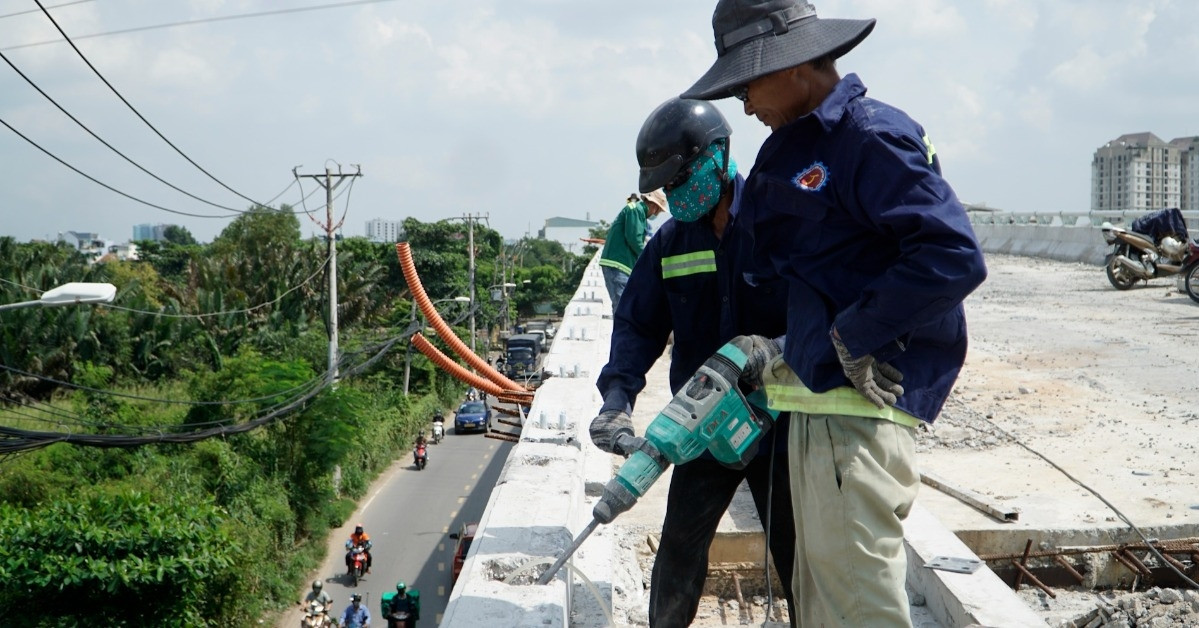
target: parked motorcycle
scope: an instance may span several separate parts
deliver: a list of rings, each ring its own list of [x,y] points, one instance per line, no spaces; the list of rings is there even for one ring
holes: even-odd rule
[[[417,444],[414,449],[414,464],[418,470],[423,470],[427,464],[428,458],[426,445],[422,444]]]
[[[1105,257],[1105,269],[1109,281],[1117,290],[1127,290],[1139,281],[1185,273],[1187,294],[1199,303],[1199,251],[1199,247],[1189,236],[1184,219],[1179,208],[1168,208],[1142,216],[1133,221],[1127,230],[1105,222],[1101,228],[1105,242],[1113,246],[1112,252]]]
[[[444,421],[440,417],[436,417],[433,422],[432,434],[431,439],[434,444],[439,444],[444,436]]]
[[[348,570],[352,585],[356,587],[367,571],[367,562],[366,547],[362,545],[352,545],[347,541],[347,548],[350,553],[350,564]]]
[[[328,614],[328,609],[323,605],[316,601],[311,601],[306,609],[305,615],[301,621],[301,628],[331,628],[336,626],[336,622]]]

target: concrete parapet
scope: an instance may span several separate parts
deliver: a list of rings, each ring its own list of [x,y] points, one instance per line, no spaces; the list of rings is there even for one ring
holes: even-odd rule
[[[974,224],[975,234],[985,252],[1037,257],[1102,266],[1109,247],[1103,239],[1101,229],[1080,221],[1077,225],[1009,224]]]

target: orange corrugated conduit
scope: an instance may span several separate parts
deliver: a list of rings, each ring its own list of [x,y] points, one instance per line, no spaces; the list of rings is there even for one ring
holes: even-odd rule
[[[419,332],[413,334],[409,341],[414,349],[421,352],[435,364],[455,379],[469,386],[473,386],[479,390],[496,398],[512,399],[512,403],[529,405],[532,393],[521,391],[508,391],[489,380],[473,373],[444,354]]]
[[[511,391],[527,391],[527,388],[506,377],[469,349],[453,332],[440,316],[425,292],[415,269],[409,244],[405,241],[395,244],[402,272],[416,303],[440,338],[448,345],[451,350],[489,380],[503,389]]]

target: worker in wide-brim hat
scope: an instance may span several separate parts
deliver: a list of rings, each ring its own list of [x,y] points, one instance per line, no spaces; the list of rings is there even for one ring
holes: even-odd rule
[[[794,594],[801,626],[910,626],[902,523],[913,505],[920,479],[915,459],[915,429],[936,419],[964,362],[967,340],[963,301],[987,276],[983,256],[964,209],[941,173],[940,160],[926,131],[901,110],[866,96],[866,87],[854,73],[841,78],[835,63],[872,33],[875,19],[821,19],[813,6],[801,0],[719,0],[712,21],[718,59],[681,97],[711,100],[734,96],[743,102],[744,112],[771,128],[746,181],[742,225],[753,233],[755,260],[787,281],[787,332],[778,353],[752,385],[765,386],[771,409],[790,412],[789,461],[797,540]]]

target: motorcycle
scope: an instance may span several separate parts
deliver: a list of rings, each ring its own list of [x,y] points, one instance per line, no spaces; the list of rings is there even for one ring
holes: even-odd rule
[[[1199,245],[1189,238],[1185,222],[1180,210],[1176,208],[1168,208],[1142,216],[1131,223],[1129,230],[1114,226],[1109,222],[1104,222],[1101,228],[1105,242],[1114,247],[1105,259],[1106,274],[1111,284],[1118,290],[1127,290],[1140,281],[1184,273],[1186,290],[1192,300],[1199,302]]]
[[[439,444],[444,436],[444,421],[436,418],[433,422],[432,435],[431,437],[434,444]]]
[[[414,464],[418,470],[423,470],[427,464],[428,458],[426,445],[422,444],[418,444],[414,449]]]
[[[388,628],[408,628],[413,624],[410,622],[411,614],[407,611],[396,611],[385,616]]]
[[[350,553],[350,563],[348,571],[352,584],[355,588],[367,572],[367,562],[366,547],[362,545],[352,545],[347,541],[347,548]]]
[[[328,614],[328,609],[323,605],[313,600],[309,604],[301,623],[301,628],[330,628],[336,626],[335,621]]]

